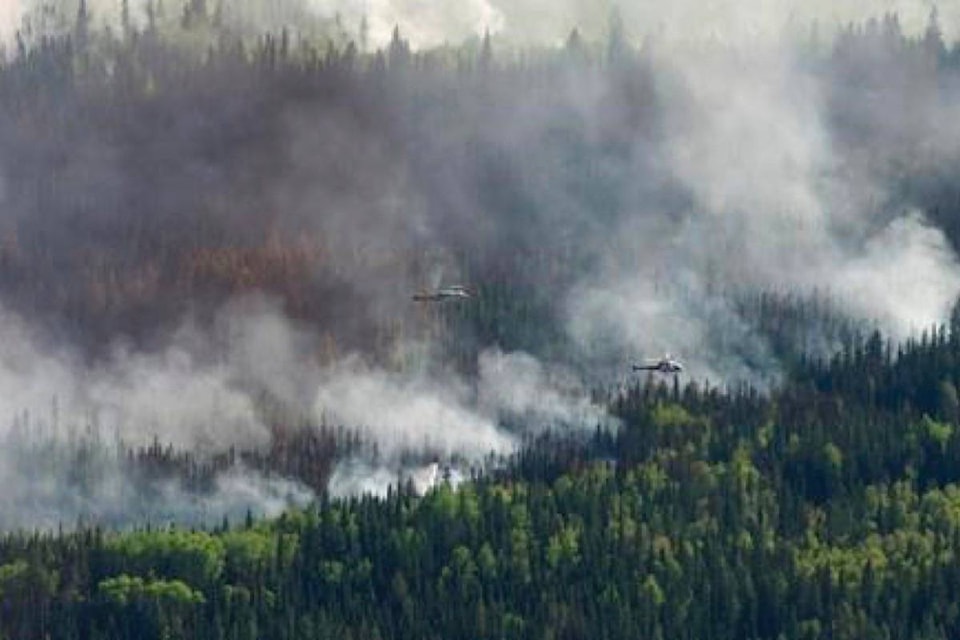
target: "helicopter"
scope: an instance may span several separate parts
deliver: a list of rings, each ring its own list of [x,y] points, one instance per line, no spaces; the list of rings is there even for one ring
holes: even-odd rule
[[[412,296],[413,300],[421,302],[441,302],[449,300],[464,299],[469,299],[473,298],[475,294],[472,289],[464,285],[449,285],[451,286],[441,287],[433,291],[422,291],[417,293]]]
[[[678,360],[671,357],[670,354],[665,354],[661,359],[648,359],[646,364],[634,364],[632,367],[633,371],[651,371],[659,373],[668,374],[672,373],[675,374],[682,372],[684,368],[682,363]]]

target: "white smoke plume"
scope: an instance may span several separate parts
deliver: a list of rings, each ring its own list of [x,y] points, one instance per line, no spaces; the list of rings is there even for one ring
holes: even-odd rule
[[[425,3],[414,0],[306,0],[306,4],[315,14],[329,16],[340,15],[345,25],[351,25],[358,30],[365,17],[368,31],[367,35],[369,46],[384,46],[390,41],[394,28],[399,27],[403,36],[416,48],[435,47],[446,43],[455,44],[488,31],[498,32],[506,25],[503,10],[490,0],[464,0],[456,3],[450,2]]]
[[[665,203],[635,201],[620,219],[616,245],[605,250],[599,271],[585,278],[569,297],[570,330],[587,352],[626,353],[650,357],[670,351],[686,359],[691,373],[718,381],[749,380],[763,387],[777,379],[777,364],[724,298],[739,289],[829,293],[854,317],[877,321],[887,334],[900,339],[943,320],[960,291],[960,263],[940,230],[929,225],[916,210],[890,212],[879,205],[890,196],[873,158],[837,158],[829,127],[824,80],[803,67],[789,44],[779,43],[741,48],[720,45],[662,46],[655,58],[661,97],[665,104],[664,163],[693,200],[687,210],[670,211]]]
[[[22,21],[23,15],[23,9],[21,5],[21,0],[4,0],[0,5],[0,45],[6,49],[13,41],[14,36]]]
[[[67,396],[72,404],[88,404],[92,407],[99,422],[106,428],[131,431],[128,437],[141,441],[150,434],[179,446],[195,448],[219,448],[231,444],[243,447],[251,447],[266,444],[266,431],[257,416],[252,400],[245,394],[231,386],[229,371],[222,366],[199,364],[189,352],[175,346],[157,355],[121,353],[104,370],[97,372],[89,383],[82,383],[75,397]]]
[[[231,448],[249,449],[267,445],[270,435],[253,398],[262,390],[293,411],[300,408],[320,422],[357,429],[378,448],[379,459],[345,461],[330,478],[330,494],[383,493],[389,485],[409,478],[420,493],[438,484],[438,465],[422,467],[404,457],[420,453],[479,464],[486,456],[512,453],[527,428],[594,426],[605,418],[568,371],[546,368],[529,354],[491,350],[480,355],[480,375],[473,382],[431,365],[428,351],[417,373],[390,371],[352,355],[323,368],[315,361],[312,334],[283,316],[274,303],[260,296],[231,300],[206,332],[190,322],[183,323],[162,348],[146,353],[118,343],[106,359],[89,364],[65,347],[44,346],[44,337],[11,312],[0,312],[0,437],[5,443],[0,469],[7,496],[0,504],[0,527],[45,527],[95,521],[119,525],[140,521],[215,522],[225,514],[232,518],[248,510],[272,516],[285,506],[308,503],[313,493],[297,483],[239,467],[217,474],[206,491],[190,492],[173,479],[138,484],[122,464],[124,447],[158,444],[182,450],[215,453]],[[463,474],[455,470],[445,475],[459,479]]]
[[[614,12],[619,15],[635,43],[649,36],[665,42],[714,42],[771,41],[791,33],[808,33],[814,23],[827,39],[843,26],[873,16],[896,14],[906,34],[921,34],[928,24],[934,5],[945,37],[954,38],[960,31],[960,5],[950,2],[931,3],[914,0],[850,0],[840,3],[823,0],[721,0],[707,4],[690,0],[665,3],[569,0],[548,3],[543,0],[464,0],[460,2],[421,3],[414,0],[238,0],[221,4],[220,19],[223,27],[237,34],[254,36],[283,29],[308,36],[328,36],[340,41],[364,41],[368,50],[388,45],[396,26],[415,49],[425,49],[477,38],[489,31],[503,43],[515,46],[560,45],[575,27],[590,41],[600,41],[607,35]],[[0,32],[11,38],[25,15],[42,7],[40,0],[4,0],[0,5]],[[120,25],[120,2],[113,0],[87,0],[96,24]],[[129,0],[130,21],[142,27],[146,19],[146,0]],[[58,0],[65,15],[75,16],[78,0]],[[182,6],[167,2],[167,20],[180,20]]]
[[[508,452],[513,446],[513,436],[499,429],[494,416],[484,415],[472,407],[471,391],[465,383],[452,377],[444,381],[421,375],[396,374],[366,365],[359,357],[349,357],[323,372],[316,399],[317,413],[328,423],[356,426],[373,437],[385,455],[394,456],[405,451],[425,448],[448,455],[457,452],[467,455],[482,456],[490,452]]]
[[[349,460],[338,466],[331,478],[327,489],[331,496],[337,498],[368,495],[379,497],[386,497],[391,488],[395,489],[399,486],[410,486],[417,495],[422,495],[444,483],[455,488],[464,480],[464,473],[458,469],[446,465],[442,470],[439,463],[433,462],[423,465],[410,465],[400,468],[391,469],[387,467],[360,460]]]
[[[561,44],[574,27],[589,40],[598,41],[607,36],[613,11],[620,15],[627,31],[637,42],[651,36],[666,42],[714,42],[771,41],[790,33],[807,33],[815,23],[828,39],[841,27],[868,17],[895,13],[907,34],[917,35],[927,27],[934,4],[915,0],[850,0],[840,3],[827,0],[721,0],[707,4],[693,0],[683,0],[668,3],[568,0],[547,2],[543,0],[472,0],[456,3],[423,3],[405,0],[304,0],[288,4],[324,17],[341,16],[345,25],[357,29],[366,15],[370,45],[382,47],[388,43],[396,25],[415,48],[427,48],[480,36],[487,30],[502,42],[520,46]],[[935,4],[945,36],[951,38],[960,33],[960,6],[949,1]]]
[[[528,433],[541,429],[590,428],[600,425],[609,426],[610,418],[603,409],[591,401],[579,378],[572,372],[561,367],[548,367],[529,354],[521,352],[505,353],[496,347],[481,353],[479,357],[478,404],[493,414],[522,425]]]
[[[391,487],[396,487],[403,482],[399,472],[384,465],[380,465],[367,461],[355,459],[342,462],[337,466],[328,483],[328,493],[334,497],[345,497],[369,495],[380,497],[385,497]]]
[[[781,37],[792,29],[807,30],[813,22],[819,24],[828,37],[840,26],[889,12],[898,14],[907,33],[918,34],[926,27],[933,4],[911,0],[848,0],[840,3],[827,0],[720,0],[708,3],[686,0],[669,3],[567,0],[548,2],[541,0],[522,0],[518,2],[496,0],[492,3],[504,14],[504,36],[514,41],[527,42],[556,43],[576,26],[589,38],[598,39],[606,33],[610,11],[617,10],[635,37],[653,36],[670,42],[718,42],[767,41]],[[941,19],[947,34],[956,34],[960,23],[960,7],[953,3],[938,3]]]
[[[357,426],[374,438],[384,456],[390,457],[420,449],[475,459],[491,454],[512,452],[523,432],[504,430],[504,421],[522,425],[524,431],[559,427],[592,428],[609,420],[604,410],[592,403],[579,381],[570,372],[549,369],[525,352],[504,353],[498,349],[490,349],[479,354],[479,377],[471,383],[452,374],[443,376],[393,373],[366,364],[357,356],[349,357],[322,372],[316,399],[316,414],[329,423]]]
[[[200,491],[188,491],[178,479],[153,479],[141,482],[129,475],[137,469],[123,465],[127,447],[143,447],[153,442],[198,454],[223,452],[232,446],[245,451],[265,445],[269,437],[248,388],[241,384],[253,380],[273,382],[271,363],[290,375],[297,373],[295,358],[282,365],[264,358],[261,370],[252,372],[244,355],[262,350],[263,342],[277,348],[296,332],[279,328],[269,306],[252,305],[260,310],[245,316],[232,307],[233,322],[246,328],[233,348],[235,362],[212,359],[209,337],[186,324],[166,347],[150,354],[118,346],[105,361],[89,364],[64,347],[47,347],[44,338],[12,313],[0,310],[0,477],[6,489],[0,503],[0,528],[71,526],[81,521],[123,525],[147,520],[216,524],[222,516],[239,517],[248,511],[273,516],[286,507],[310,502],[313,492],[299,483],[235,466],[214,474],[211,485]]]
[[[632,40],[654,35],[642,62],[653,69],[655,108],[642,103],[639,118],[660,118],[634,140],[616,99],[618,78],[581,66],[528,86],[522,74],[486,95],[494,109],[457,107],[443,84],[385,94],[390,100],[370,105],[346,86],[344,103],[277,98],[276,104],[230,97],[230,109],[211,108],[195,117],[178,107],[154,157],[167,172],[146,164],[153,191],[128,177],[127,157],[102,134],[80,139],[60,175],[57,194],[65,203],[102,197],[91,210],[129,215],[122,202],[168,201],[170,211],[220,206],[231,213],[273,211],[289,231],[317,230],[330,243],[325,256],[350,304],[331,294],[327,321],[336,328],[412,317],[409,292],[462,274],[439,268],[416,277],[396,267],[427,246],[450,256],[453,235],[480,240],[468,248],[495,255],[504,240],[534,235],[534,247],[548,254],[575,244],[590,259],[572,287],[551,291],[581,352],[570,357],[601,382],[624,377],[632,360],[670,352],[684,361],[693,377],[768,384],[777,378],[777,362],[729,302],[730,290],[828,291],[854,315],[876,321],[897,338],[942,319],[960,288],[960,268],[942,233],[913,210],[885,208],[891,163],[871,145],[840,156],[827,109],[843,87],[802,64],[782,29],[821,18],[827,29],[868,12],[897,11],[907,33],[922,32],[930,10],[896,2],[863,6],[726,0],[715,3],[631,4],[618,8]],[[48,418],[29,422],[63,439],[90,422],[132,444],[158,438],[180,446],[206,449],[263,443],[269,435],[251,397],[259,390],[315,419],[360,429],[378,445],[385,462],[343,464],[330,484],[333,494],[378,491],[402,474],[405,452],[422,450],[471,459],[514,450],[524,429],[577,425],[588,429],[605,419],[570,370],[496,347],[480,353],[476,380],[453,375],[420,345],[401,340],[391,363],[354,355],[318,364],[316,335],[292,323],[269,302],[244,300],[228,306],[210,334],[186,324],[162,347],[144,353],[120,346],[92,365],[65,348],[43,348],[24,321],[0,313],[0,429],[25,409]],[[473,38],[489,28],[502,42],[557,43],[576,25],[592,48],[605,36],[613,4],[490,0],[425,5],[404,0],[357,2],[288,1],[229,4],[226,25],[257,23],[256,34],[316,17],[321,26],[356,33],[365,16],[371,46],[384,46],[396,24],[416,48]],[[908,97],[870,102],[857,114],[914,143],[907,161],[934,166],[955,147],[955,98],[923,84],[924,74]],[[609,178],[606,219],[577,196],[577,178],[586,173]],[[590,167],[551,152],[576,146],[625,144],[623,157],[602,154]],[[11,125],[10,168],[34,141]],[[236,144],[250,164],[210,166],[228,144]],[[116,23],[116,4],[105,0],[90,3],[96,20]],[[250,149],[232,133],[245,127],[274,143]],[[945,34],[955,33],[958,10],[951,5],[939,13]],[[391,342],[395,334],[356,330],[355,342]],[[23,1],[2,6],[4,25],[28,12]],[[25,479],[9,461],[0,468],[14,488]],[[63,140],[51,138],[48,156],[58,163]],[[10,218],[36,220],[27,203]],[[36,202],[33,186],[18,193],[24,202]],[[210,133],[212,149],[192,144]],[[134,3],[135,20],[143,20],[143,3]],[[671,183],[666,196],[651,182]],[[504,201],[480,201],[491,190]]]
[[[421,494],[442,480],[437,462],[427,464],[405,461],[404,456],[424,452],[448,462],[452,459],[482,468],[485,460],[513,452],[520,444],[522,437],[548,429],[589,431],[599,425],[614,429],[615,423],[603,408],[593,403],[577,378],[563,368],[546,366],[530,355],[522,352],[505,353],[495,348],[480,353],[478,376],[472,383],[452,375],[436,376],[391,373],[365,364],[358,356],[348,358],[322,373],[316,408],[322,420],[356,426],[377,445],[382,458],[379,463],[351,459],[338,465],[328,487],[334,496],[364,494],[385,495],[387,488],[409,480]],[[466,474],[456,466],[443,471],[444,480],[456,486]]]
[[[136,471],[123,465],[123,452],[90,433],[68,441],[51,439],[32,441],[21,435],[12,438],[8,433],[0,453],[0,479],[7,488],[0,497],[0,530],[70,528],[81,523],[121,527],[142,525],[146,523],[209,526],[219,524],[224,517],[236,523],[250,513],[258,517],[273,517],[292,507],[305,507],[315,499],[313,492],[299,483],[279,477],[268,476],[238,464],[216,474],[208,487],[189,489],[176,479],[143,479],[130,475]]]
[[[861,251],[854,254],[846,265],[834,287],[840,297],[862,316],[879,318],[895,336],[916,335],[942,321],[947,317],[960,289],[960,264],[940,230],[926,224],[919,213],[915,212],[894,220],[878,232],[867,239]]]
[[[31,411],[44,417],[47,428],[55,430],[83,429],[89,421],[133,444],[150,442],[155,437],[176,446],[192,448],[233,444],[244,446],[263,444],[267,432],[257,416],[251,399],[233,384],[231,371],[223,365],[203,361],[184,337],[156,353],[137,353],[121,346],[116,347],[108,360],[91,366],[82,364],[79,358],[63,347],[43,348],[40,336],[35,334],[14,314],[0,310],[0,413],[5,428],[22,411]],[[48,411],[54,405],[56,409],[54,416]]]

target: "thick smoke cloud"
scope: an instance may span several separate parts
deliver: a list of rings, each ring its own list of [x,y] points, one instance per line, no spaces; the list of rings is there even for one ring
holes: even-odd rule
[[[364,41],[369,49],[387,46],[397,26],[414,47],[422,49],[460,42],[483,35],[486,30],[510,46],[558,45],[575,26],[590,40],[599,41],[608,34],[611,14],[618,13],[635,42],[651,36],[666,42],[714,42],[771,41],[789,34],[806,33],[814,23],[826,38],[831,38],[839,27],[885,13],[897,14],[906,33],[914,35],[923,33],[935,5],[945,37],[954,39],[960,30],[960,6],[950,2],[931,3],[915,0],[848,0],[844,2],[784,0],[764,1],[723,0],[706,4],[690,0],[667,3],[566,0],[547,2],[540,0],[465,0],[461,2],[425,3],[405,0],[245,0],[223,3],[220,18],[224,27],[234,33],[252,36],[287,28],[308,35]],[[6,0],[0,4],[0,34],[9,39],[29,12],[41,6],[40,0]],[[119,3],[112,0],[88,0],[88,6],[99,24],[120,25]],[[146,0],[130,0],[130,19],[137,25],[146,21]],[[167,20],[180,20],[180,6],[167,2]],[[67,15],[75,15],[77,0],[59,0]]]
[[[665,119],[661,131],[666,169],[693,201],[678,215],[665,201],[639,200],[619,220],[618,244],[606,252],[597,275],[585,278],[569,301],[571,331],[589,351],[678,352],[689,360],[694,374],[721,380],[747,379],[762,386],[776,379],[777,363],[724,299],[732,291],[753,289],[832,293],[852,316],[879,323],[888,334],[902,339],[945,319],[960,289],[960,264],[941,231],[928,223],[916,210],[891,210],[882,204],[897,200],[882,170],[868,164],[878,160],[850,155],[837,145],[827,106],[830,83],[803,67],[791,45],[755,45],[748,50],[714,45],[661,47],[656,62]]]
[[[439,463],[434,462],[424,465],[409,465],[405,467],[392,469],[385,466],[378,466],[362,460],[350,460],[339,466],[331,478],[328,490],[332,497],[345,497],[365,495],[385,497],[392,488],[410,486],[419,496],[443,483],[455,488],[464,480],[463,472],[458,469],[445,466],[442,470]]]
[[[537,430],[556,429],[591,429],[610,420],[601,408],[591,403],[579,380],[569,371],[548,368],[531,355],[521,352],[505,353],[495,348],[479,354],[479,374],[473,383],[461,379],[451,372],[441,376],[427,374],[395,373],[367,365],[356,355],[321,371],[315,410],[323,420],[337,424],[357,425],[373,436],[384,456],[395,458],[405,452],[426,449],[446,456],[455,455],[478,460],[489,454],[502,454],[511,452],[521,437]],[[503,426],[512,424],[512,431]]]
[[[423,466],[424,454],[480,468],[490,456],[507,455],[519,447],[522,437],[549,429],[585,433],[599,425],[610,428],[616,425],[604,409],[591,402],[579,379],[564,369],[546,367],[531,355],[520,352],[505,353],[495,348],[480,353],[478,375],[474,381],[463,380],[451,372],[446,375],[393,373],[366,364],[355,355],[321,372],[315,409],[323,421],[355,425],[378,446],[378,460],[349,460],[339,465],[330,481],[330,494],[339,495],[362,493],[385,494],[387,487],[409,479],[419,493],[431,488],[441,479],[435,462]],[[447,470],[447,481],[457,482],[464,472],[455,467]]]
[[[495,420],[476,411],[471,405],[471,390],[457,380],[442,383],[430,377],[417,375],[393,374],[381,369],[368,367],[357,358],[347,358],[322,374],[317,399],[317,412],[327,421],[337,424],[357,425],[373,435],[385,455],[393,457],[404,451],[414,451],[425,447],[446,455],[458,453],[480,457],[490,452],[508,452],[513,444],[513,438],[499,429]]]
[[[786,0],[761,1],[723,0],[706,4],[692,0],[665,3],[568,0],[549,2],[542,0],[473,0],[456,4],[444,3],[425,4],[403,0],[372,0],[363,4],[351,0],[304,0],[308,9],[319,15],[342,15],[347,24],[359,24],[363,14],[368,16],[370,42],[383,47],[389,40],[394,26],[399,25],[416,47],[430,47],[482,35],[487,29],[505,42],[517,45],[556,45],[562,43],[572,28],[577,27],[588,39],[599,40],[608,32],[611,12],[619,13],[632,36],[638,40],[650,36],[673,42],[713,41],[730,43],[751,40],[769,41],[790,33],[804,32],[815,22],[828,38],[840,26],[884,13],[897,13],[906,33],[919,34],[926,26],[934,4],[915,0],[848,0],[843,2]],[[960,26],[960,7],[953,3],[941,2],[937,6],[945,34],[952,39]]]
[[[334,472],[329,489],[332,495],[386,492],[386,487],[408,477],[421,493],[437,484],[437,465],[421,467],[424,453],[479,465],[486,456],[513,452],[529,423],[539,428],[558,427],[580,429],[604,420],[604,413],[586,400],[584,392],[567,372],[549,372],[529,354],[494,351],[480,355],[480,377],[472,382],[450,371],[434,371],[426,353],[420,373],[390,371],[353,355],[322,367],[313,357],[311,332],[284,317],[274,302],[259,296],[232,300],[206,330],[186,321],[158,351],[135,351],[119,342],[106,359],[90,364],[65,347],[44,347],[44,336],[10,311],[0,317],[0,439],[4,444],[0,467],[7,498],[0,503],[0,528],[69,525],[82,521],[121,526],[138,522],[217,523],[223,515],[235,519],[248,511],[272,516],[287,506],[308,504],[314,493],[296,481],[266,476],[238,464],[214,473],[206,487],[190,491],[180,478],[139,478],[137,466],[123,465],[127,449],[156,444],[179,451],[215,454],[231,449],[248,450],[268,445],[269,426],[257,401],[263,393],[315,424],[342,425],[356,430],[378,448],[376,458],[344,461]],[[513,429],[503,427],[508,416]]]
[[[479,355],[478,405],[503,420],[522,425],[527,433],[538,430],[571,428],[588,429],[599,425],[610,426],[611,420],[602,409],[591,401],[579,378],[573,372],[558,366],[548,367],[529,354],[522,352],[505,353],[497,348],[486,350]]]
[[[20,0],[8,0],[0,5],[0,44],[5,45],[11,42],[18,26],[22,20],[22,9],[20,4]]]
[[[115,527],[141,526],[145,523],[214,526],[226,518],[233,522],[242,521],[248,512],[260,517],[273,517],[292,507],[306,507],[316,498],[313,492],[297,482],[245,468],[240,465],[231,467],[213,477],[210,485],[199,489],[187,488],[177,479],[140,479],[133,475],[133,470],[123,465],[123,453],[95,439],[66,441],[51,439],[35,442],[9,436],[3,440],[3,450],[0,454],[0,479],[6,488],[0,500],[0,530],[69,528],[83,523]]]
[[[623,381],[633,360],[669,352],[684,360],[693,378],[771,386],[781,372],[776,357],[732,299],[743,291],[827,292],[846,312],[902,338],[943,318],[960,289],[960,265],[941,227],[906,181],[956,165],[956,83],[938,81],[936,60],[915,41],[903,50],[814,47],[804,38],[782,36],[787,22],[805,32],[810,17],[844,18],[815,4],[621,6],[624,30],[634,42],[652,33],[645,47],[599,63],[612,6],[480,0],[453,8],[383,0],[366,5],[304,2],[226,4],[223,28],[229,36],[258,21],[265,31],[315,15],[318,28],[356,32],[365,13],[372,46],[383,45],[397,23],[414,48],[461,41],[489,28],[495,35],[493,63],[485,68],[464,52],[459,76],[433,61],[362,57],[325,70],[251,71],[222,51],[194,71],[171,50],[162,50],[137,102],[111,103],[68,89],[50,122],[13,112],[0,116],[0,202],[10,306],[30,315],[25,321],[8,312],[0,324],[0,421],[23,412],[61,416],[44,427],[62,441],[90,422],[128,442],[161,441],[209,451],[267,444],[271,433],[258,399],[265,397],[308,420],[358,429],[378,445],[380,460],[351,460],[333,474],[332,492],[378,491],[404,473],[434,478],[410,452],[472,461],[516,448],[522,434],[552,427],[590,429],[607,418],[587,400],[586,385]],[[457,282],[479,286],[480,298],[463,306],[412,304],[411,292]],[[574,25],[582,28],[584,47],[533,55],[518,69],[509,68],[508,44],[562,41]],[[53,311],[57,340],[31,334],[47,303]],[[908,33],[921,33],[930,12],[901,11],[900,23]],[[113,311],[133,297],[151,321]],[[77,317],[106,326],[106,336],[82,334]],[[115,8],[91,2],[97,21],[116,21]],[[45,282],[49,297],[18,289],[22,282]],[[276,292],[279,302],[239,294],[256,289]],[[7,463],[11,485],[30,480]],[[947,34],[953,19],[949,8],[939,15]],[[282,66],[275,51],[257,64]],[[143,23],[143,4],[133,2],[134,20]]]
[[[118,343],[108,359],[93,366],[84,365],[76,355],[64,347],[43,347],[41,336],[31,331],[15,313],[3,312],[0,323],[0,387],[3,391],[0,413],[6,424],[23,411],[40,412],[50,429],[73,429],[82,431],[90,421],[133,444],[147,443],[154,438],[184,448],[222,448],[229,445],[254,446],[266,442],[266,429],[257,415],[251,399],[234,383],[235,373],[222,364],[207,362],[195,349],[199,337],[187,330],[158,353],[134,352]],[[52,424],[62,418],[64,424]]]
[[[181,477],[140,478],[137,466],[124,464],[127,451],[156,443],[193,453],[202,464],[204,454],[220,453],[232,447],[243,450],[264,446],[269,440],[268,429],[255,405],[252,382],[275,382],[271,365],[278,365],[289,375],[297,371],[295,357],[279,365],[276,358],[285,356],[282,346],[296,336],[266,303],[250,303],[253,310],[241,314],[236,306],[230,309],[229,323],[242,326],[225,358],[218,360],[210,346],[210,335],[186,324],[163,349],[151,354],[117,346],[108,359],[91,365],[63,346],[51,347],[45,337],[10,311],[0,312],[0,478],[6,487],[0,505],[0,529],[69,526],[82,521],[121,526],[145,521],[214,524],[225,516],[236,519],[250,511],[271,516],[292,505],[304,505],[313,499],[313,492],[295,481],[266,476],[236,464],[214,473],[203,490],[187,490]],[[258,363],[261,368],[253,369],[246,357],[267,347],[280,347],[278,355]]]
[[[360,25],[365,16],[367,21],[369,44],[375,46],[383,46],[390,41],[394,28],[399,26],[412,43],[419,47],[456,43],[481,34],[486,30],[498,33],[505,25],[505,14],[495,1],[487,0],[464,0],[460,2],[422,3],[415,0],[370,0],[366,2],[357,2],[349,0],[305,0],[305,4],[313,11],[320,15],[340,15],[347,25]]]

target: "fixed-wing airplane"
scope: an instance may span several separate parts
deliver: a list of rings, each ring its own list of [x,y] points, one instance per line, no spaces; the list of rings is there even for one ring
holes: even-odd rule
[[[439,288],[433,291],[422,291],[413,295],[413,300],[417,301],[434,302],[440,302],[448,300],[463,299],[469,299],[475,296],[473,290],[463,285],[453,285]]]
[[[678,373],[683,371],[683,364],[666,353],[662,358],[655,360],[648,360],[646,364],[641,365],[633,364],[633,371],[642,371],[644,370],[667,374],[672,373]]]

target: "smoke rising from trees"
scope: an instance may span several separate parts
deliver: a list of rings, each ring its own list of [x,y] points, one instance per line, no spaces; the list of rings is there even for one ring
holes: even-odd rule
[[[508,50],[509,36],[533,14],[533,3],[505,6],[478,0],[462,12],[424,17],[417,31],[392,28],[411,8],[406,3],[370,3],[370,48],[356,45],[361,16],[330,6],[290,2],[263,24],[280,29],[298,11],[314,11],[319,29],[340,29],[331,41],[241,29],[268,5],[245,4],[246,17],[188,7],[159,19],[144,3],[129,7],[136,37],[98,29],[116,10],[91,1],[92,25],[81,24],[72,8],[60,15],[70,39],[39,40],[0,72],[0,297],[4,306],[0,421],[51,407],[82,429],[92,421],[132,442],[162,441],[207,450],[268,444],[279,436],[273,406],[286,418],[354,427],[378,444],[385,467],[361,459],[352,466],[391,478],[411,448],[474,459],[512,449],[523,435],[558,426],[591,431],[606,415],[587,399],[590,385],[623,382],[631,361],[668,352],[682,357],[694,379],[771,386],[784,371],[775,348],[741,307],[738,296],[771,291],[804,297],[827,296],[848,316],[902,339],[945,319],[960,289],[951,167],[956,166],[957,63],[934,23],[923,32],[904,13],[840,32],[828,45],[800,37],[650,38],[641,49],[632,45],[652,20],[621,8],[623,39],[611,38],[610,13],[562,4],[541,27],[554,30],[553,20],[581,25],[556,27],[561,48]],[[478,287],[476,300],[444,305],[414,304],[413,292],[458,282]],[[339,487],[363,486],[342,466],[334,476]],[[487,22],[493,37],[457,45]],[[756,19],[772,24],[791,15],[776,8]],[[439,34],[449,34],[450,47],[428,49]],[[672,25],[685,9],[679,6],[661,17]],[[825,335],[807,341],[835,347]]]
[[[935,6],[944,37],[954,39],[960,27],[960,8],[950,3],[931,4],[914,0],[860,0],[843,2],[782,0],[745,2],[725,0],[708,5],[688,0],[666,4],[629,2],[566,0],[546,3],[541,0],[470,0],[454,4],[426,4],[402,0],[249,0],[219,3],[209,0],[203,4],[211,15],[217,15],[219,29],[247,37],[279,32],[283,28],[314,37],[329,37],[344,45],[351,38],[368,50],[388,45],[397,26],[415,49],[428,49],[480,38],[488,31],[505,47],[559,46],[574,27],[590,41],[600,42],[611,32],[611,14],[615,13],[634,45],[651,36],[662,41],[692,43],[707,41],[730,44],[746,41],[775,41],[784,37],[806,36],[814,24],[819,36],[828,41],[843,27],[882,15],[895,14],[905,34],[912,36],[923,35]],[[0,33],[9,40],[26,16],[36,19],[44,6],[55,6],[63,16],[75,16],[80,0],[7,0],[0,9]],[[139,27],[145,26],[152,9],[155,21],[176,25],[183,17],[182,5],[148,0],[128,0],[128,21]],[[122,25],[123,5],[119,0],[85,0],[96,25]],[[68,21],[46,19],[47,28],[67,26]]]

